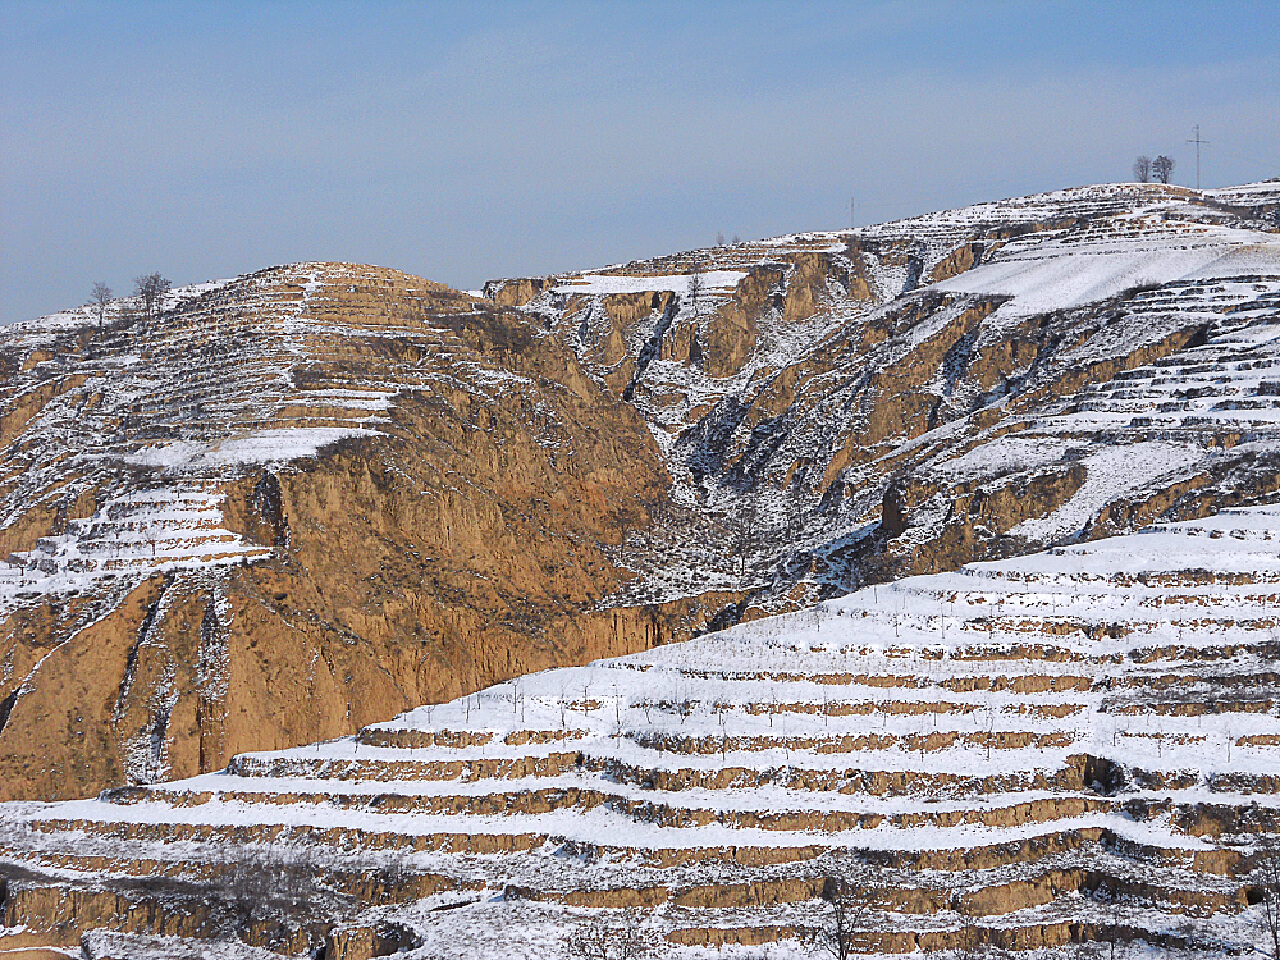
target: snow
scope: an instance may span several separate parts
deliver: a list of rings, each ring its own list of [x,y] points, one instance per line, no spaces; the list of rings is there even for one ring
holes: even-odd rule
[[[1042,469],[1055,466],[1062,462],[1071,444],[1067,439],[1015,436],[998,437],[962,454],[945,460],[938,468],[946,476],[980,481],[989,476],[998,476],[1018,471]]]
[[[1236,891],[1235,881],[1185,869],[1185,854],[1218,850],[1221,841],[1185,831],[1169,811],[1135,816],[1143,803],[1280,806],[1274,790],[1280,723],[1272,682],[1280,560],[1280,507],[1249,507],[1099,542],[1080,541],[1108,505],[1134,503],[1180,479],[1275,452],[1280,421],[1279,243],[1176,187],[1119,184],[1052,192],[841,233],[810,233],[705,252],[711,304],[702,314],[683,306],[676,320],[704,330],[717,300],[762,262],[788,276],[796,254],[844,255],[850,237],[886,241],[891,253],[865,252],[870,301],[829,283],[811,317],[787,320],[772,306],[754,320],[758,348],[734,376],[716,381],[694,365],[655,357],[636,378],[634,401],[668,459],[678,501],[694,510],[734,512],[744,501],[697,444],[702,431],[727,427],[720,456],[730,464],[761,429],[776,464],[828,463],[857,420],[863,377],[906,359],[990,298],[1008,298],[962,348],[987,348],[1028,317],[1097,304],[1151,283],[1160,288],[1125,298],[1114,317],[1086,317],[1057,356],[1007,371],[1024,393],[977,390],[943,368],[920,392],[938,400],[945,419],[927,433],[886,438],[871,464],[855,463],[843,474],[855,504],[842,512],[810,511],[817,484],[761,483],[759,524],[802,523],[757,569],[739,577],[721,542],[697,529],[650,562],[621,547],[617,562],[641,572],[628,594],[602,599],[602,606],[741,588],[791,604],[812,591],[838,547],[875,534],[883,463],[898,460],[939,485],[942,508],[959,487],[980,494],[1079,464],[1085,481],[1062,505],[1001,532],[1066,547],[857,591],[805,609],[620,658],[525,676],[447,703],[420,707],[350,738],[238,757],[227,770],[150,788],[143,797],[0,805],[0,828],[12,831],[22,859],[45,850],[198,862],[222,856],[224,843],[192,839],[182,828],[280,826],[291,845],[333,829],[326,851],[339,864],[406,852],[415,868],[482,881],[472,905],[437,913],[438,898],[386,910],[425,938],[417,955],[512,956],[559,950],[562,932],[592,912],[504,897],[507,884],[559,890],[734,881],[821,875],[810,854],[958,850],[1095,830],[1160,852],[1149,859],[1098,847],[1065,850],[1052,865],[1144,876],[1156,870],[1176,889]],[[462,391],[483,404],[530,381],[462,358],[445,330],[316,314],[335,278],[305,263],[289,270],[304,298],[277,304],[264,292],[238,382],[122,346],[26,434],[42,441],[5,508],[8,522],[67,479],[50,464],[117,464],[151,471],[132,488],[107,491],[97,512],[0,567],[0,608],[161,571],[204,569],[270,555],[224,529],[217,483],[259,463],[282,467],[346,437],[376,436],[399,398],[413,391]],[[600,297],[688,289],[687,257],[566,276],[531,307],[601,381],[613,371],[591,361],[611,330]],[[358,382],[335,378],[312,390],[296,386],[324,337],[351,333],[417,339],[426,357]],[[115,437],[81,405],[105,384],[110,417],[126,417],[139,404],[206,403],[199,429]],[[812,922],[817,902],[737,910],[653,911],[652,927]],[[1045,228],[989,247],[979,267],[932,286],[928,272],[984,226],[1035,222]],[[737,415],[791,365],[820,369],[774,423]],[[1074,893],[998,918],[1006,926],[1058,916],[1109,921],[1111,907]],[[1130,777],[1116,795],[1067,787],[1061,776],[1083,755],[1111,760]],[[1069,396],[1018,405],[1056,373],[1116,360],[1117,374]],[[525,838],[527,852],[477,855],[403,840],[443,836]],[[134,781],[164,777],[168,757],[137,734],[122,745]],[[1195,328],[1199,344],[1130,369],[1126,357]],[[904,882],[972,888],[999,881],[976,872],[921,871]],[[73,312],[5,334],[36,347],[85,314]],[[1248,942],[1247,920],[1221,914],[1201,921],[1220,942]],[[897,546],[905,554],[935,534],[926,502]],[[1231,202],[1269,202],[1279,184],[1204,192]],[[633,358],[661,334],[656,314],[626,331]],[[1135,903],[1122,905],[1148,930],[1171,930],[1171,918]],[[769,869],[745,866],[754,847],[789,854]],[[959,921],[947,912],[891,922],[934,928]],[[1004,879],[1037,878],[1045,859],[1008,867]],[[200,683],[226,685],[226,651]],[[653,866],[670,852],[697,853],[680,869]],[[64,364],[56,357],[23,374],[33,382]],[[920,318],[908,309],[936,293],[946,296]],[[154,827],[126,841],[116,828],[127,823]],[[1134,943],[1117,952],[1145,960],[1155,952]],[[667,953],[703,958],[712,950],[667,947]],[[804,947],[790,940],[773,955],[800,956]],[[979,431],[975,411],[1004,417]],[[557,445],[553,423],[537,442]]]
[[[471,757],[496,760],[575,749],[625,764],[715,770],[741,762],[762,769],[785,759],[811,770],[843,770],[856,754],[784,748],[783,741],[804,737],[827,741],[871,732],[886,738],[884,747],[870,749],[878,769],[1017,774],[1031,766],[1052,766],[1081,749],[1107,754],[1117,733],[1138,734],[1128,716],[1095,708],[1116,701],[1115,693],[1092,684],[1092,665],[1129,651],[1178,640],[1180,610],[1158,613],[1147,601],[1163,598],[1166,587],[1127,585],[1126,577],[1204,569],[1280,577],[1280,508],[1235,510],[1207,520],[1168,524],[1127,536],[863,590],[799,613],[757,621],[698,639],[581,667],[535,673],[446,704],[418,708],[370,732],[463,730],[493,734],[490,743],[468,747],[374,747],[349,738],[292,750],[251,755],[252,763],[267,767],[404,760],[423,763]],[[1202,619],[1194,635],[1177,641],[1187,650],[1243,641],[1252,629],[1248,619],[1269,609],[1253,583],[1206,587],[1189,583],[1177,592]],[[1081,677],[1089,682],[1049,697],[1080,704],[1085,712],[1062,720],[1018,710],[1037,698],[1021,692],[947,690],[944,683],[959,676]],[[1132,633],[1119,639],[1096,639],[1076,632],[1050,637],[1067,659],[992,659],[970,654],[1029,642],[1016,625],[1018,615],[1065,622],[1129,622]],[[1204,774],[1270,770],[1266,748],[1242,748],[1231,761],[1204,746],[1126,746],[1131,761],[1169,767],[1188,760]],[[1072,742],[1057,746],[988,751],[969,747],[911,750],[902,744],[923,733],[1061,732],[1074,729]],[[1151,717],[1138,730],[1221,739],[1280,730],[1280,720],[1268,713],[1229,717]],[[728,741],[727,755],[674,752],[664,758],[640,741],[658,734]],[[925,798],[825,794],[816,799],[832,809],[918,809]],[[581,736],[535,746],[506,744],[503,737],[518,730],[580,730]],[[723,802],[740,809],[777,809],[768,788],[758,787]],[[231,789],[226,773],[164,786],[165,791]],[[147,816],[147,804],[118,809],[81,801],[63,809],[80,817],[100,808],[117,816]],[[303,782],[254,775],[245,782],[260,790],[297,790]],[[882,704],[949,704],[942,713],[884,713]],[[869,675],[904,676],[900,688],[851,680],[820,682],[821,678]],[[432,781],[394,785],[380,780],[376,790],[432,791]],[[190,815],[217,820],[227,814],[212,807]],[[997,635],[982,624],[994,614],[1005,624]],[[760,714],[745,709],[752,704],[771,706]],[[687,794],[712,800],[720,791]],[[348,789],[370,789],[356,780]]]
[[[90,303],[77,308],[57,312],[30,320],[0,322],[0,338],[7,334],[26,334],[67,330],[97,324],[96,307]],[[182,285],[171,288],[164,301],[163,309],[172,309],[185,300],[193,299],[234,284],[236,277]],[[127,307],[137,306],[137,297],[118,297],[109,302],[107,309],[108,318],[113,319]]]
[[[1230,249],[1226,253],[1202,267],[1189,272],[1183,279],[1200,280],[1220,279],[1253,274],[1275,276],[1280,275],[1280,242],[1269,242],[1244,245]]]
[[[73,594],[99,587],[104,580],[149,576],[154,573],[232,565],[269,556],[271,550],[252,544],[222,526],[221,506],[226,495],[207,489],[201,484],[190,484],[121,495],[107,499],[91,517],[72,520],[64,534],[41,539],[34,550],[11,554],[7,561],[0,561],[0,614],[6,614],[27,599],[40,596]]]
[[[1237,705],[1253,702],[1269,664],[1260,647],[1274,631],[1274,592],[1280,582],[1280,507],[1235,508],[1201,520],[1160,524],[1139,533],[862,589],[819,606],[619,658],[521,677],[446,704],[422,706],[354,737],[241,757],[227,771],[155,786],[143,799],[0,805],[8,843],[91,852],[127,844],[140,858],[218,858],[222,843],[162,837],[180,825],[231,830],[263,825],[285,829],[280,841],[298,845],[317,829],[341,831],[324,848],[338,865],[402,848],[417,869],[481,880],[486,886],[446,900],[472,904],[444,914],[432,911],[446,896],[398,906],[385,915],[418,931],[427,946],[464,931],[481,956],[517,957],[595,912],[506,896],[510,884],[544,890],[726,882],[823,873],[815,853],[966,850],[1102,829],[1112,840],[1002,869],[1009,880],[1052,866],[1150,874],[1123,844],[1166,852],[1159,882],[1187,890],[1234,890],[1233,881],[1176,865],[1194,852],[1219,850],[1219,840],[1182,831],[1164,803],[1280,807],[1280,795],[1250,788],[1250,778],[1274,776],[1276,747],[1245,745],[1247,736],[1280,737],[1277,707],[1171,711],[1166,706],[1218,703],[1226,682]],[[808,901],[748,909],[656,910],[645,915],[659,935],[683,925],[794,923],[822,906]],[[1129,769],[1189,777],[1148,787],[1136,776],[1115,796],[1054,786],[1052,776],[1082,754],[1109,758]],[[998,917],[1001,926],[1087,916],[1111,907],[1070,895]],[[382,838],[519,837],[516,853],[482,855]],[[1245,921],[1226,914],[1204,919],[1203,935],[1248,940]],[[793,851],[777,869],[735,866],[732,851]],[[366,737],[433,733],[458,746],[373,745]],[[602,794],[602,803],[558,803],[531,813],[518,800]],[[872,790],[863,779],[870,773],[907,775],[910,790]],[[695,852],[687,867],[660,868],[645,861],[647,852]],[[953,924],[947,915],[894,915],[895,926]],[[152,825],[163,832],[118,840],[114,825]],[[1160,909],[1125,906],[1142,925],[1162,923]],[[955,873],[960,887],[1003,882],[975,872]],[[14,833],[13,825],[57,820],[59,829]],[[569,757],[555,773],[536,768],[558,756]],[[1150,816],[1134,816],[1139,800],[1157,805]],[[809,816],[808,825],[792,826],[778,817]],[[1114,636],[1082,628],[1120,625]],[[674,956],[701,956],[690,949],[667,947]],[[920,883],[950,882],[921,871]],[[447,812],[430,810],[434,797],[446,801]],[[559,734],[521,743],[527,733]]]
[[[1086,481],[1069,499],[1047,516],[1024,521],[1010,530],[1012,534],[1043,542],[1050,542],[1078,532],[1106,505],[1152,484],[1171,474],[1182,477],[1189,468],[1202,460],[1203,454],[1189,445],[1154,442],[1147,442],[1105,448],[1080,461],[1087,473]]]
[[[1280,274],[1280,243],[1256,232],[1214,227],[1194,239],[1176,233],[1165,238],[1146,235],[1079,242],[1027,240],[1009,244],[997,254],[997,259],[935,285],[937,290],[975,294],[1013,296],[1013,302],[1001,308],[1004,315],[1022,317],[1098,302],[1143,285],[1164,284],[1184,279],[1206,279],[1250,273]]]
[[[686,273],[673,275],[639,276],[594,274],[571,275],[554,288],[557,292],[594,295],[625,294],[652,292],[672,292],[683,295],[688,293],[692,275]],[[701,274],[704,290],[734,289],[739,282],[747,276],[746,272],[738,270],[708,270]]]
[[[243,278],[175,288],[167,305],[187,304],[146,324],[106,326],[87,347],[64,329],[92,321],[86,308],[40,322],[13,325],[0,334],[15,366],[1,410],[16,427],[7,456],[8,480],[0,505],[0,529],[8,529],[37,507],[68,511],[68,525],[62,533],[0,565],[0,611],[49,596],[110,588],[110,594],[156,572],[196,571],[271,555],[224,529],[217,487],[261,465],[276,470],[323,454],[340,440],[381,436],[401,398],[433,390],[463,390],[481,404],[531,381],[467,359],[455,359],[457,335],[414,316],[395,321],[377,311],[364,317],[333,309],[348,278],[367,275],[367,269],[340,264],[303,263]],[[395,338],[402,360],[364,364],[345,342],[356,337]],[[75,516],[87,501],[99,508],[93,517]],[[51,396],[27,412],[28,401],[51,391]]]
[[[212,443],[179,442],[145,447],[123,457],[126,463],[177,472],[214,467],[242,466],[262,464],[279,464],[305,458],[315,457],[320,450],[345,438],[377,435],[377,431],[363,428],[287,428],[261,431]]]
[[[86,935],[83,942],[83,951],[79,948],[66,950],[67,955],[76,959],[95,960],[99,958],[144,957],[148,960],[243,960],[274,960],[280,955],[264,948],[251,947],[236,940],[212,941],[208,940],[193,942],[182,937],[123,933],[95,929]]]
[[[1274,178],[1264,181],[1248,184],[1215,188],[1207,188],[1202,191],[1207,196],[1225,199],[1229,202],[1239,196],[1246,196],[1255,201],[1280,201],[1280,179]]]
[[[878,517],[889,471],[988,490],[1029,481],[1097,452],[1098,445],[1164,442],[1189,447],[1176,464],[1145,456],[1133,460],[1130,480],[1102,483],[1103,460],[1071,511],[1018,529],[1041,544],[1072,536],[1102,510],[1173,476],[1237,469],[1241,457],[1226,452],[1228,443],[1274,443],[1280,408],[1264,383],[1277,351],[1271,320],[1280,283],[1280,245],[1267,217],[1217,205],[1231,199],[1227,190],[1203,193],[1161,184],[1100,184],[981,204],[853,230],[794,234],[561,276],[556,287],[528,305],[550,333],[572,346],[587,373],[612,392],[629,372],[628,393],[667,462],[674,500],[709,520],[754,513],[762,533],[742,573],[726,562],[727,546],[702,550],[690,537],[622,551],[616,561],[638,576],[604,605],[671,601],[715,589],[752,590],[754,606],[771,611],[824,595],[853,575],[839,549]],[[706,271],[781,277],[750,321],[755,346],[730,377],[710,377],[706,365],[677,358],[667,328],[704,346],[741,318],[720,312],[726,286],[710,296],[702,311],[654,312],[619,325],[602,300],[610,293],[687,289],[688,268],[696,259]],[[936,397],[936,426],[921,435],[909,414],[900,434],[879,438],[873,457],[835,470],[833,464],[872,424],[878,394],[893,387],[878,376],[938,355],[944,358],[916,398],[922,408]],[[912,516],[902,547],[931,540],[948,521],[942,490]],[[807,257],[822,256],[832,279],[815,287],[812,316],[796,317],[792,295]],[[1198,328],[1208,331],[1211,343],[1177,353],[1182,369],[1127,368],[1145,353],[1159,357]],[[942,282],[928,282],[936,269],[964,247],[980,251],[980,265]],[[1083,390],[1074,409],[1059,388],[1097,377],[1105,383]],[[1246,328],[1255,339],[1246,362],[1232,340]],[[957,326],[994,307],[996,311],[955,342]],[[1249,191],[1254,202],[1269,201],[1274,184]],[[861,282],[846,286],[835,278],[846,273]],[[999,437],[1026,429],[1018,442]],[[1214,373],[1191,373],[1197,363]]]

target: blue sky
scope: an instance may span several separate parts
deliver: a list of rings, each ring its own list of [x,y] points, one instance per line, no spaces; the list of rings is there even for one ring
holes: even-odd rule
[[[177,283],[216,278],[301,259],[338,259],[392,266],[465,288],[494,277],[579,268],[711,244],[719,232],[746,237],[846,226],[851,192],[862,223],[1075,184],[1125,180],[1134,154],[1172,154],[1179,183],[1194,183],[1194,151],[1184,142],[1197,122],[1208,141],[1202,170],[1206,186],[1280,176],[1280,3],[711,3],[270,3],[20,3],[0,2],[0,321],[13,321],[83,302],[97,279],[126,293],[137,274],[158,270]]]

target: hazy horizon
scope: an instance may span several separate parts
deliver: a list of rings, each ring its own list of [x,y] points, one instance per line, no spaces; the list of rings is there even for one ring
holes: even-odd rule
[[[1195,184],[1194,125],[1208,141],[1201,176],[1206,187],[1280,176],[1280,10],[1260,3],[1192,4],[1040,4],[781,4],[487,5],[465,13],[435,4],[226,4],[6,4],[0,7],[0,131],[7,155],[0,174],[0,322],[25,319],[85,302],[95,280],[128,294],[135,275],[158,270],[177,284],[227,277],[295,260],[345,260],[390,266],[466,289],[490,277],[551,273],[712,245],[718,233],[746,238],[847,227],[852,193],[860,224],[1087,183],[1125,181],[1137,153],[1174,157],[1174,183]]]

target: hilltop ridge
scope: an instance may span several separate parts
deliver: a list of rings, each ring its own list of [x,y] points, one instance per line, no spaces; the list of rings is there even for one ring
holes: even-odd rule
[[[103,326],[60,322],[28,325],[0,333],[5,395],[0,434],[5,459],[0,604],[5,620],[0,756],[6,795],[49,798],[218,769],[241,748],[299,743],[352,730],[410,706],[589,653],[635,649],[630,631],[657,630],[652,617],[594,613],[594,604],[622,577],[601,550],[664,484],[652,442],[627,408],[603,396],[553,344],[531,337],[522,318],[400,272],[341,264],[297,264],[210,286],[148,321],[125,316]]]

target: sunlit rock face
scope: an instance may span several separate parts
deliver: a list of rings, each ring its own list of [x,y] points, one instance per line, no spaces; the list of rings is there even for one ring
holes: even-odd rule
[[[169,309],[151,321],[115,316],[102,328],[71,315],[6,329],[0,347],[5,376],[4,566],[0,565],[5,663],[0,761],[5,796],[39,798],[91,795],[104,787],[163,780],[221,768],[239,750],[295,744],[354,731],[367,722],[531,670],[637,649],[684,634],[699,616],[691,604],[604,611],[599,603],[627,577],[608,553],[661,499],[667,482],[656,447],[635,413],[584,376],[573,356],[511,311],[395,271],[341,264],[298,264],[173,296]]]

